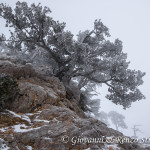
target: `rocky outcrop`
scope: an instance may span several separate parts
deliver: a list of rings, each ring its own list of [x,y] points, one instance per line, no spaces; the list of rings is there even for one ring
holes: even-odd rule
[[[65,107],[69,107],[71,109],[75,111],[82,116],[84,115],[77,105],[77,103],[74,99],[70,100],[66,99],[66,91],[64,86],[62,82],[60,82],[58,78],[55,77],[46,70],[47,67],[43,66],[35,66],[35,67],[31,64],[27,64],[23,65],[18,63],[19,64],[15,64],[14,62],[9,61],[5,59],[0,61],[0,73],[5,73],[3,74],[14,76],[17,80],[18,86],[20,90],[19,94],[17,99],[12,102],[14,103],[10,103],[7,105],[11,106],[10,108],[12,111],[24,113],[31,112],[35,111],[39,109],[45,109],[52,105]]]
[[[15,113],[11,111],[7,110],[1,113],[0,120],[1,124],[0,131],[0,138],[3,139],[3,145],[7,146],[12,150],[18,150],[16,149],[25,150],[31,149],[36,150],[77,150],[81,150],[91,148],[91,150],[95,147],[98,149],[109,150],[107,149],[118,150],[124,150],[124,149],[128,150],[132,149],[137,150],[141,150],[142,148],[135,144],[120,144],[114,142],[112,145],[111,141],[109,144],[109,140],[114,139],[118,137],[124,137],[122,133],[109,128],[103,123],[93,118],[82,118],[78,116],[75,112],[70,110],[69,108],[65,108],[51,105],[48,109],[43,109],[42,111],[38,111],[33,113]],[[107,142],[105,141],[107,138]]]
[[[90,117],[87,117],[84,113],[79,107],[76,99],[68,99],[66,90],[63,84],[59,80],[58,78],[54,77],[49,69],[45,66],[34,66],[31,64],[24,64],[18,63],[9,56],[9,60],[5,55],[5,59],[0,59],[0,73],[8,74],[16,78],[17,80],[19,90],[19,94],[16,99],[8,104],[10,110],[6,110],[0,113],[0,149],[21,150],[81,150],[85,149],[88,150],[92,149],[111,150],[131,150],[129,149],[138,150],[146,149],[147,148],[142,148],[137,144],[126,143],[124,144],[120,142],[122,138],[126,138],[123,134],[108,127],[102,122]]]

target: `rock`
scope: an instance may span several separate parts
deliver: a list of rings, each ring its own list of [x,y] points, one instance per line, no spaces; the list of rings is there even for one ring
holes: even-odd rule
[[[39,80],[38,78],[30,78],[28,79],[24,79],[18,80],[18,86],[20,90],[20,95],[11,105],[12,110],[13,110],[16,112],[21,112],[23,113],[32,112],[40,108],[47,108],[51,105],[57,105],[65,96],[65,90],[63,86],[59,81],[58,85],[55,81],[55,86],[52,86],[51,81],[54,79],[48,80],[47,82]]]
[[[108,127],[103,123],[91,117],[87,117],[81,109],[78,104],[80,93],[79,91],[75,91],[75,86],[72,82],[72,86],[67,90],[74,95],[74,99],[70,96],[68,99],[66,92],[67,89],[62,82],[60,82],[58,78],[54,77],[49,69],[42,66],[34,66],[33,64],[21,63],[17,63],[16,58],[7,55],[2,60],[0,55],[0,73],[8,74],[16,78],[17,80],[19,91],[19,96],[10,103],[8,105],[10,106],[10,110],[5,110],[4,112],[0,112],[0,149],[4,148],[9,148],[12,150],[20,149],[21,150],[26,150],[30,149],[37,150],[84,150],[82,149],[89,150],[99,149],[108,150],[128,150],[132,149],[137,150],[144,149],[137,144],[126,144],[128,143],[120,144],[116,143],[112,144],[107,143],[107,138],[114,138],[121,137],[125,136],[121,133]]]
[[[17,64],[17,65],[14,63],[10,61],[6,60],[4,61],[0,61],[0,73],[4,73],[5,74],[10,75],[18,79],[21,78],[34,77],[36,76],[36,72],[35,71],[32,67],[32,66],[28,64],[27,65],[23,65]]]
[[[0,138],[1,138],[8,142],[8,147],[12,147],[18,146],[21,150],[27,148],[25,147],[30,146],[34,149],[42,150],[41,149],[49,150],[49,148],[58,149],[65,149],[63,150],[70,149],[85,149],[90,148],[92,149],[97,148],[101,149],[107,146],[101,142],[96,144],[92,143],[88,143],[86,139],[91,138],[95,139],[113,136],[116,137],[123,136],[123,134],[119,132],[109,128],[103,123],[93,118],[81,118],[73,111],[68,108],[65,108],[51,105],[48,109],[43,109],[42,111],[38,111],[33,113],[29,113],[17,114],[10,111],[5,111],[5,116],[11,116],[13,119],[8,119],[8,123],[3,122],[4,125],[0,128],[1,133]],[[136,145],[130,144],[131,145],[126,144],[117,146],[123,149],[121,150],[130,149],[131,146],[135,148],[140,148]],[[7,127],[11,126],[11,130]],[[18,125],[17,130],[15,129]],[[11,121],[16,120],[18,121]]]

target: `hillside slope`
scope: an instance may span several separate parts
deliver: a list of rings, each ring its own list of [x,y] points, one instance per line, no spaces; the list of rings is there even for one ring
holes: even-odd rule
[[[28,63],[23,64],[18,62],[16,58],[11,56],[5,52],[0,52],[0,74],[10,75],[14,77],[17,81],[19,90],[19,94],[16,99],[7,103],[7,107],[10,108],[1,112],[0,113],[0,149],[2,150],[6,149],[15,150],[84,150],[82,149],[91,150],[97,149],[106,150],[136,150],[149,149],[147,148],[141,148],[138,144],[131,143],[122,143],[126,137],[121,133],[112,129],[107,127],[104,123],[91,117],[86,116],[79,106],[75,99],[68,99],[67,93],[63,83],[60,82],[59,79],[53,76],[46,66],[34,66]]]

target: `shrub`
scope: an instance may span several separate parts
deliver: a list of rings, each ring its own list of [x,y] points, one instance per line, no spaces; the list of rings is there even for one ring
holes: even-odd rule
[[[16,97],[19,91],[17,82],[14,77],[8,75],[2,74],[0,74],[0,111],[5,109],[8,108],[8,103],[14,100]]]

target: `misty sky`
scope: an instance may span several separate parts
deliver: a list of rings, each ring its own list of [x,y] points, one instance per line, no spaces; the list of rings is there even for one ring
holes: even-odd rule
[[[134,124],[141,125],[139,128],[144,133],[138,133],[138,137],[150,137],[150,92],[149,88],[150,80],[150,27],[150,0],[62,0],[24,0],[30,4],[34,2],[36,4],[40,2],[43,6],[48,6],[52,11],[51,16],[56,20],[62,21],[66,22],[66,29],[69,30],[76,36],[80,30],[84,31],[84,30],[88,29],[92,30],[94,21],[96,19],[101,19],[104,24],[109,28],[111,36],[111,40],[118,38],[123,41],[123,51],[128,53],[128,60],[131,61],[130,68],[146,72],[146,76],[144,78],[144,84],[140,88],[143,93],[146,97],[146,99],[132,104],[131,108],[123,111],[122,106],[117,106],[105,99],[105,94],[107,93],[106,88],[100,89],[99,87],[98,91],[102,94],[98,96],[101,100],[101,110],[108,112],[112,110],[115,110],[123,114],[126,118],[126,122],[128,126],[128,130],[122,130],[125,134],[129,135],[133,135],[132,127]],[[6,3],[13,7],[14,7],[17,0],[0,0],[0,3]],[[4,33],[7,34],[8,30],[5,29],[4,31],[2,27],[0,33]],[[1,20],[1,26],[5,23]]]

